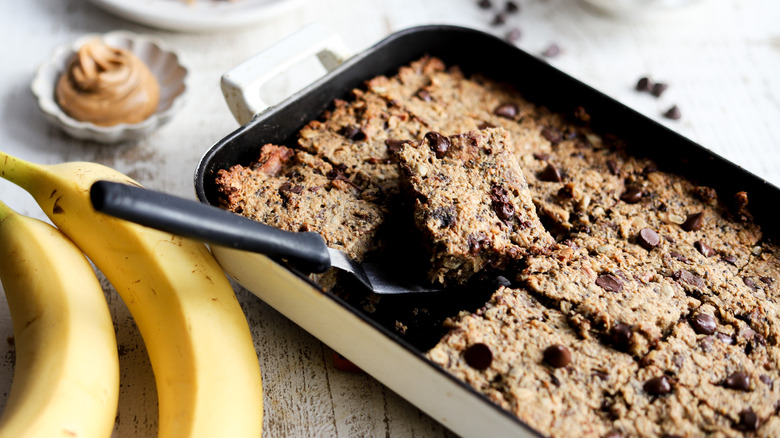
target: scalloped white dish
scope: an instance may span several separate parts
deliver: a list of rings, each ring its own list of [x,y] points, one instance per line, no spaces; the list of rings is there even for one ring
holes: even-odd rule
[[[167,48],[163,42],[157,38],[123,31],[117,31],[104,34],[91,34],[83,36],[73,43],[58,47],[51,58],[39,67],[30,86],[39,106],[47,120],[75,138],[103,143],[113,143],[144,138],[169,121],[181,108],[185,103],[187,70],[180,62],[178,55]],[[111,126],[101,126],[88,122],[79,121],[66,114],[55,100],[55,90],[57,81],[78,49],[85,43],[96,38],[102,39],[107,45],[128,50],[141,59],[149,68],[160,84],[160,100],[154,113],[142,122],[130,124],[122,123]]]
[[[249,25],[285,12],[303,3],[306,0],[117,0],[91,0],[93,4],[117,16],[145,25],[168,30],[191,32],[207,32],[233,29]]]

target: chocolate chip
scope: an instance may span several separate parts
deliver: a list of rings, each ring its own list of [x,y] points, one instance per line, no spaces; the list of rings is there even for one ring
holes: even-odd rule
[[[388,150],[392,152],[396,152],[400,151],[400,150],[405,142],[406,141],[394,139],[387,139],[386,141],[385,139],[385,144]]]
[[[464,358],[467,364],[474,369],[481,370],[487,369],[491,364],[493,359],[493,355],[490,347],[482,343],[476,343],[469,346],[464,352]]]
[[[690,272],[686,270],[680,270],[673,273],[673,278],[678,281],[682,281],[692,286],[699,288],[704,288],[704,282],[702,278],[697,275]]]
[[[612,292],[619,292],[622,290],[623,284],[619,278],[614,275],[610,274],[602,274],[596,279],[595,283],[602,288],[607,291]]]
[[[658,396],[669,394],[672,390],[672,386],[671,382],[668,377],[664,376],[659,377],[651,378],[644,383],[643,387],[644,391],[651,395]]]
[[[339,132],[342,135],[348,139],[355,141],[361,141],[366,139],[366,135],[361,128],[353,125],[343,126]]]
[[[621,196],[621,200],[627,203],[632,204],[636,203],[640,201],[643,195],[643,193],[640,189],[636,188],[628,188]]]
[[[545,161],[549,159],[550,157],[550,155],[546,153],[533,153],[533,157],[538,160],[543,161]]]
[[[663,115],[668,119],[677,120],[681,118],[681,112],[678,106],[674,105],[668,109]]]
[[[616,161],[612,160],[608,160],[606,163],[609,170],[611,174],[616,176],[620,174],[620,170]]]
[[[560,53],[560,47],[556,44],[553,43],[548,46],[542,53],[543,56],[548,58],[552,58],[558,56]]]
[[[500,13],[496,14],[491,24],[495,26],[503,25],[506,21],[506,15],[503,13]]]
[[[438,220],[440,229],[447,228],[453,225],[456,221],[455,216],[455,212],[454,207],[440,207],[432,210],[430,214],[433,219]]]
[[[502,203],[499,205],[494,205],[494,209],[498,217],[502,220],[507,221],[514,217],[515,210],[513,204],[506,202],[508,203]]]
[[[689,322],[693,329],[697,334],[711,335],[715,333],[717,329],[717,322],[713,316],[706,314],[702,313],[698,313],[691,318]]]
[[[554,182],[562,182],[562,177],[561,172],[552,163],[548,163],[546,167],[539,173],[538,177],[541,181]]]
[[[760,420],[755,412],[750,408],[746,408],[739,413],[739,421],[737,425],[736,424],[737,429],[744,431],[754,431],[758,429],[760,424]]]
[[[477,3],[480,8],[484,9],[488,9],[492,7],[492,2],[489,0],[481,0]]]
[[[699,241],[694,242],[694,246],[700,253],[706,257],[711,257],[717,255],[717,252],[712,248],[704,242],[699,240]]]
[[[764,283],[768,285],[770,285],[774,283],[774,279],[771,277],[766,276],[762,276],[758,278]]]
[[[506,5],[505,6],[505,11],[508,13],[514,13],[519,12],[520,8],[518,4],[512,1],[507,1]]]
[[[632,330],[628,325],[621,323],[617,323],[610,329],[609,334],[609,338],[612,344],[617,348],[621,350],[626,350],[630,345],[632,334]]]
[[[417,92],[417,97],[422,100],[426,102],[430,102],[432,101],[432,97],[429,91],[422,89]]]
[[[510,42],[514,42],[520,39],[521,35],[521,31],[517,28],[516,27],[511,29],[510,30],[506,35],[506,40]]]
[[[554,368],[559,368],[567,366],[571,361],[571,354],[568,348],[562,345],[556,344],[546,348],[543,353],[543,361]]]
[[[684,230],[689,231],[695,231],[700,230],[703,224],[703,211],[698,213],[694,213],[688,215],[685,221],[681,226]]]
[[[735,256],[731,255],[726,255],[721,257],[722,260],[732,265],[736,266],[737,259]]]
[[[689,260],[684,256],[674,251],[670,251],[669,254],[670,257],[683,263],[689,263]],[[670,241],[670,243],[675,243],[672,241]]]
[[[759,377],[759,380],[765,384],[772,387],[773,381],[769,376],[765,374],[761,374]]]
[[[637,237],[637,242],[644,248],[649,251],[660,244],[660,238],[658,234],[653,230],[649,228],[643,228],[639,233]]]
[[[749,391],[750,387],[750,376],[743,372],[735,372],[725,379],[724,385],[726,388],[731,389],[743,391]]]
[[[506,277],[498,275],[494,280],[493,283],[498,287],[502,286],[506,287],[510,287],[512,286],[512,282],[508,279]]]
[[[669,86],[667,84],[660,82],[653,84],[650,90],[651,94],[655,96],[655,97],[659,97],[667,90]]]
[[[436,158],[443,158],[451,145],[450,141],[448,138],[437,132],[432,131],[425,134],[425,138],[428,140],[430,148],[435,154]]]
[[[724,344],[731,345],[735,342],[734,341],[733,337],[724,333],[723,333],[718,332],[715,336],[718,340],[724,343]]]
[[[754,291],[758,291],[758,286],[755,282],[754,280],[749,277],[743,275],[742,280],[743,278],[743,283]]]
[[[636,85],[635,87],[637,91],[650,91],[652,86],[652,84],[649,78],[647,77],[643,77],[638,80]]]
[[[494,109],[494,114],[498,116],[507,118],[512,119],[516,117],[519,112],[519,108],[515,104],[509,103],[505,103],[500,105]]]
[[[476,127],[480,130],[482,130],[490,128],[494,128],[497,126],[493,124],[488,122],[482,122]]]
[[[553,145],[559,144],[563,139],[562,133],[558,130],[553,128],[548,127],[544,127],[541,131],[541,135],[546,139]]]

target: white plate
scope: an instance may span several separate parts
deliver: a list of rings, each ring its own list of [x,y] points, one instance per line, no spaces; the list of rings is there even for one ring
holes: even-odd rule
[[[190,1],[182,0],[90,0],[96,5],[109,12],[126,19],[150,26],[169,30],[195,32],[203,32],[233,29],[251,24],[284,12],[304,2],[306,0],[194,0]]]

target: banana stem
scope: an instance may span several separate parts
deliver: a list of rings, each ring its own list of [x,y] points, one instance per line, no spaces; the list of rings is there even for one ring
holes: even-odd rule
[[[24,188],[26,188],[30,178],[35,174],[38,169],[38,166],[30,162],[21,159],[0,150],[0,177],[5,179]]]

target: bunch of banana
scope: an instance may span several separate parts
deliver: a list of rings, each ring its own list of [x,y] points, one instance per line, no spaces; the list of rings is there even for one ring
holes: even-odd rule
[[[55,228],[44,222],[17,214],[0,201],[0,275],[11,315],[16,348],[16,365],[10,394],[0,420],[0,437],[109,437],[114,427],[119,391],[119,366],[116,341],[110,313],[100,285],[89,262],[75,245]]]
[[[90,203],[89,189],[96,180],[107,180],[138,185],[128,177],[114,170],[95,163],[75,162],[52,165],[37,165],[0,152],[0,176],[16,183],[32,195],[52,222],[78,246],[107,277],[124,301],[134,319],[146,346],[154,374],[158,396],[160,437],[260,437],[262,432],[262,390],[260,369],[247,321],[226,277],[214,258],[203,244],[113,218],[95,211]]]

